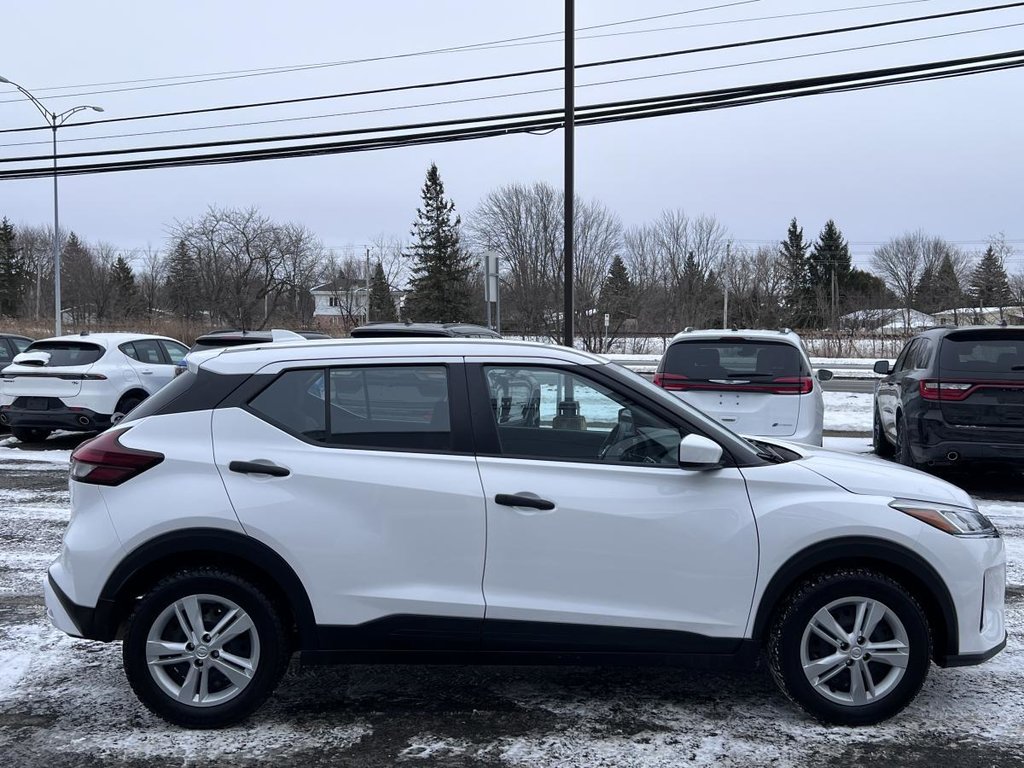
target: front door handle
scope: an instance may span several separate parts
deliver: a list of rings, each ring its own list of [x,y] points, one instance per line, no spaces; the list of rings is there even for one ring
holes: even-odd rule
[[[263,474],[275,477],[284,477],[289,475],[291,471],[286,468],[272,464],[244,461],[231,461],[228,467],[230,471],[245,474]]]
[[[513,494],[497,494],[494,499],[496,504],[513,507],[523,507],[536,509],[544,511],[549,511],[555,508],[554,502],[529,495]]]

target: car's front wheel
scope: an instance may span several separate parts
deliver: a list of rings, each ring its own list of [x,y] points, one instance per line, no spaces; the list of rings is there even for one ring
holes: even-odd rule
[[[903,465],[915,469],[921,467],[914,458],[910,442],[910,437],[906,417],[901,413],[897,420],[896,443],[894,450],[896,460]]]
[[[141,598],[128,622],[123,647],[124,668],[133,690],[146,707],[169,722],[192,728],[215,728],[244,719],[263,703],[279,682],[287,663],[287,640],[279,611],[258,587],[232,573],[210,568],[187,569],[166,578]]]
[[[865,569],[843,569],[820,575],[802,584],[790,596],[773,623],[768,645],[768,660],[773,677],[786,695],[812,716],[826,723],[851,726],[876,723],[895,715],[910,703],[922,686],[930,664],[931,638],[926,615],[914,597],[900,584],[888,576]]]
[[[888,458],[893,457],[894,449],[885,434],[878,409],[876,406],[873,410],[873,421],[872,438],[873,450],[875,454],[881,457]]]

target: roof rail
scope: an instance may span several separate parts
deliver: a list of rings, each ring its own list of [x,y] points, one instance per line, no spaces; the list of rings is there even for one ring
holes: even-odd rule
[[[683,332],[686,333],[691,332],[695,329],[691,326],[688,326],[684,328]]]

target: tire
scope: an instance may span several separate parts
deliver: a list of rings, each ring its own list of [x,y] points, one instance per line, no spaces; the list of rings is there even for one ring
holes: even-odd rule
[[[132,689],[149,710],[171,723],[188,728],[217,728],[241,721],[258,708],[275,689],[288,663],[288,643],[280,612],[259,588],[230,572],[208,567],[182,570],[161,581],[139,600],[128,622],[122,650],[124,669]],[[234,621],[210,637],[218,622],[238,610]],[[151,643],[164,643],[164,653],[156,652]],[[197,622],[203,624],[202,630],[191,631]]]
[[[921,467],[914,458],[909,441],[907,437],[908,432],[906,418],[901,413],[897,420],[896,443],[894,450],[895,458],[901,465],[916,469]]]
[[[111,425],[116,425],[135,408],[143,402],[145,398],[134,396],[126,397],[117,404],[114,412],[111,416]]]
[[[842,569],[819,575],[801,584],[787,599],[772,625],[767,648],[770,672],[783,693],[811,716],[824,723],[848,726],[870,725],[887,719],[904,709],[920,691],[929,669],[931,654],[931,636],[927,619],[918,602],[901,584],[885,575],[866,569]],[[853,631],[859,615],[876,623],[862,641]],[[840,637],[831,643],[823,637],[828,634]]]
[[[45,441],[53,431],[49,429],[33,427],[11,427],[11,433],[16,439],[23,443],[33,443]]]
[[[877,408],[876,406],[873,410],[873,421],[872,438],[873,450],[876,455],[885,458],[891,458],[894,454],[894,448],[885,435]]]

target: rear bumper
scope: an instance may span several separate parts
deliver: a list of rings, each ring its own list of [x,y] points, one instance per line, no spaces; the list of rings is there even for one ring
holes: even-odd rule
[[[956,464],[968,461],[1021,464],[1024,460],[1024,429],[962,426],[949,424],[942,417],[940,411],[936,410],[922,415],[917,421],[917,439],[911,441],[911,450],[917,462],[935,464]]]
[[[75,604],[60,587],[52,574],[48,573],[44,583],[44,597],[47,615],[53,625],[70,636],[93,640],[110,641],[115,638],[111,628],[114,605],[109,601],[101,600],[96,609]]]
[[[72,431],[101,431],[111,427],[111,415],[101,414],[86,408],[64,408],[41,410],[33,410],[7,405],[0,407],[0,424],[9,427],[56,429]]]

